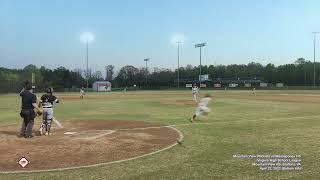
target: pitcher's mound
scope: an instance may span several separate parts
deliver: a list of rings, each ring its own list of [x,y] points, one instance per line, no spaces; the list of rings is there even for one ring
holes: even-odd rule
[[[19,125],[4,126],[0,127],[0,172],[23,171],[45,170],[67,168],[86,166],[128,159],[148,154],[165,148],[175,144],[179,136],[178,132],[171,128],[138,121],[109,121],[88,120],[82,121],[64,123],[64,129],[53,129],[50,136],[41,136],[37,135],[33,138],[27,139],[17,137]],[[24,156],[30,163],[23,169],[18,162]],[[37,129],[40,125],[35,125],[33,129]]]

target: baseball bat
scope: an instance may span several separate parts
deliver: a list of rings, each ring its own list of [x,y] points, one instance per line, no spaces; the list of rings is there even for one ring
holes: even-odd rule
[[[54,117],[53,116],[53,121],[57,126],[59,128],[64,128],[62,124]]]

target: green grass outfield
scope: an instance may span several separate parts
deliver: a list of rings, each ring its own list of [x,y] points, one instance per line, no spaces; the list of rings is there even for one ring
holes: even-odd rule
[[[96,167],[52,172],[17,174],[0,174],[0,179],[133,179],[240,179],[320,179],[320,103],[303,101],[303,97],[312,97],[320,99],[320,91],[278,91],[257,91],[257,98],[250,96],[250,91],[206,91],[214,96],[210,106],[213,111],[206,117],[201,119],[202,124],[180,125],[190,123],[186,120],[192,115],[194,107],[190,105],[179,104],[180,100],[191,100],[191,91],[130,91],[125,94],[121,92],[105,93],[89,93],[88,96],[98,96],[99,98],[80,100],[65,100],[55,106],[55,117],[63,122],[93,119],[110,120],[125,120],[153,122],[169,125],[175,124],[184,135],[184,143],[186,147],[176,146],[170,149],[154,155],[120,163]],[[263,171],[252,165],[253,159],[245,159],[233,158],[234,153],[246,155],[259,154],[302,155],[302,171]],[[12,95],[0,95],[0,124],[7,124],[17,123],[20,127],[19,109],[20,103],[20,96]],[[280,100],[284,97],[295,101]],[[57,97],[67,95],[57,93]],[[279,96],[279,101],[274,99]],[[0,151],[5,151],[1,146]],[[202,91],[202,95],[206,92]]]

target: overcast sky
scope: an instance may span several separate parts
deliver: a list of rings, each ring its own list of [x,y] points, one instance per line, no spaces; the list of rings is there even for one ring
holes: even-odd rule
[[[22,68],[27,64],[44,65],[50,68],[62,66],[72,69],[79,68],[85,68],[85,45],[80,39],[81,32],[92,32],[96,38],[89,45],[89,67],[95,70],[103,70],[104,65],[111,64],[119,67],[128,64],[139,67],[144,66],[143,59],[149,57],[151,67],[173,68],[177,67],[177,46],[173,43],[178,37],[185,42],[181,47],[181,65],[199,65],[199,49],[194,48],[195,43],[206,42],[207,46],[203,50],[203,64],[246,64],[253,61],[265,64],[270,62],[278,65],[292,62],[299,57],[304,57],[309,60],[313,60],[313,31],[320,31],[320,0],[200,0],[60,0],[0,0],[0,66],[11,68]],[[319,45],[317,49],[320,55]]]

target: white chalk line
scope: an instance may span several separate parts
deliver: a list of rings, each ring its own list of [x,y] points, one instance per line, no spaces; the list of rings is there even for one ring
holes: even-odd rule
[[[300,119],[316,118],[320,118],[320,115],[314,115],[310,116],[306,116],[288,117],[270,118],[255,119],[251,119],[234,121],[221,121],[207,122],[203,122],[185,123],[181,124],[169,125],[166,127],[171,126],[183,126],[200,125],[209,125],[221,123],[226,123],[231,124],[231,123],[248,122],[266,121],[274,121],[283,120]]]
[[[178,132],[179,136],[179,137],[178,141],[182,141],[184,137],[181,131],[174,127],[184,126],[199,125],[210,125],[218,123],[224,123],[243,122],[247,122],[264,120],[273,121],[271,120],[299,119],[312,118],[316,117],[320,117],[320,115],[313,115],[311,116],[290,117],[274,118],[269,118],[254,120],[250,120],[230,121],[226,121],[206,122],[184,123],[185,124],[176,124],[161,126],[154,126],[141,128],[123,129],[116,129],[113,131],[141,130],[145,129],[164,128],[169,128],[173,129]],[[119,163],[137,159],[152,155],[169,149],[177,145],[178,144],[176,141],[175,143],[165,148],[149,153],[131,158],[115,161],[90,165],[73,167],[61,168],[49,169],[45,170],[17,171],[0,171],[0,174],[10,174],[27,173],[31,173],[50,172],[57,171],[72,170],[77,169],[94,167],[107,165]],[[103,131],[107,131],[105,130],[100,130]]]
[[[270,118],[255,119],[251,119],[234,121],[222,121],[204,122],[196,122],[190,123],[192,122],[187,123],[177,124],[168,125],[160,126],[153,126],[141,128],[123,129],[117,129],[115,130],[121,131],[138,130],[151,129],[167,127],[177,127],[184,126],[203,125],[211,125],[221,123],[226,123],[230,124],[231,123],[245,122],[249,122],[266,121],[273,121],[282,120],[301,119],[316,118],[320,118],[320,115],[313,115],[309,116],[304,116],[288,117]]]
[[[77,134],[77,132],[65,132],[64,135],[72,135]]]
[[[115,129],[113,130],[120,131],[130,131],[133,130],[131,131],[136,130],[141,130],[150,129],[154,129],[163,128],[167,126],[150,126],[148,127],[134,128],[129,128],[119,129]]]
[[[79,166],[73,167],[59,168],[43,170],[39,170],[21,171],[0,171],[0,174],[10,174],[27,173],[31,173],[50,172],[57,171],[72,170],[77,169],[94,167],[107,165],[119,163],[133,160],[156,154],[162,152],[171,148],[177,145],[178,143],[176,142],[164,148],[153,152],[138,156],[126,159],[109,162],[104,163],[100,163],[91,165]],[[179,134],[179,139],[176,141],[182,141],[184,137],[181,131],[180,131],[174,127],[161,126],[163,127],[158,126],[157,128],[161,128],[165,127],[170,128],[174,130]],[[156,127],[152,127],[150,128],[154,128]],[[145,129],[148,127],[144,128]],[[139,129],[141,129],[140,127]]]
[[[108,132],[104,133],[91,137],[79,138],[74,138],[72,139],[86,140],[94,140],[102,137],[113,133],[117,131],[113,130],[104,130]]]

